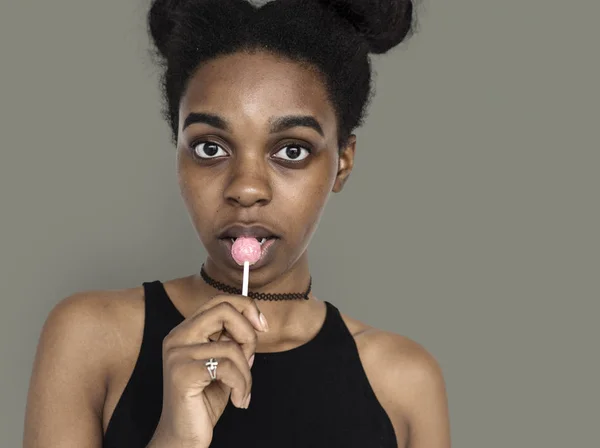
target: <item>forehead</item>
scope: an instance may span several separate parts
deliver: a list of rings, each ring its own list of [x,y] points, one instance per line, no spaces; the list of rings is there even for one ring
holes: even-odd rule
[[[216,58],[202,65],[190,79],[180,104],[180,119],[190,112],[201,110],[212,111],[228,117],[235,122],[236,118],[268,121],[270,117],[285,115],[313,115],[324,124],[335,121],[335,112],[329,100],[323,78],[316,70],[306,65],[266,53],[237,53]]]

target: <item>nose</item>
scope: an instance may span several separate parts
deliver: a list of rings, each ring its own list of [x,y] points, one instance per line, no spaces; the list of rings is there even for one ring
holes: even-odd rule
[[[271,202],[272,196],[272,189],[270,183],[268,172],[267,162],[262,160],[257,160],[261,157],[253,160],[248,158],[240,158],[232,162],[230,179],[224,191],[225,200],[231,205],[245,207],[251,207],[255,205],[259,205],[263,206]]]

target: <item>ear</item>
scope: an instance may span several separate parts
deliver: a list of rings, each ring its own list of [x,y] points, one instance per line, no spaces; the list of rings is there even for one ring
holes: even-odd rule
[[[345,146],[340,152],[338,162],[338,169],[334,185],[332,191],[336,193],[341,191],[353,168],[356,148],[356,135],[351,134]]]

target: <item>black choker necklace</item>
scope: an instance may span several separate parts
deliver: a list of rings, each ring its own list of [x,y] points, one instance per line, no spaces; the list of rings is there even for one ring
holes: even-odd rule
[[[303,299],[308,300],[308,296],[311,290],[312,282],[312,277],[310,277],[308,289],[303,293],[273,293],[253,292],[249,292],[248,296],[254,299],[261,300],[277,301],[284,300],[296,300]],[[203,280],[209,285],[216,289],[228,294],[237,295],[241,295],[243,290],[235,288],[217,281],[208,276],[204,269],[204,265],[202,265],[200,272]]]

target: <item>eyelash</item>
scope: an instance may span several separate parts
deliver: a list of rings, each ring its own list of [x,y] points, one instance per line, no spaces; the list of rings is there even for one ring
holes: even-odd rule
[[[194,159],[204,162],[212,160],[216,160],[222,158],[223,156],[216,157],[212,157],[204,158],[197,155],[195,149],[198,146],[202,144],[212,144],[216,145],[224,151],[226,152],[221,144],[213,141],[207,140],[198,140],[189,145],[189,149],[191,152]],[[306,150],[308,154],[305,158],[299,161],[289,160],[280,158],[276,158],[286,163],[291,164],[299,164],[301,163],[313,154],[313,150],[308,146],[301,144],[291,142],[285,144],[278,149],[275,154],[288,147],[297,147]]]

